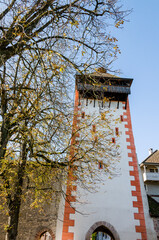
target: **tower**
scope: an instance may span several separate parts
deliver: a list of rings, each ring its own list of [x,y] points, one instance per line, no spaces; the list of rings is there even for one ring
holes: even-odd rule
[[[117,77],[109,74],[102,68],[93,73],[87,75],[76,75],[76,82],[75,105],[74,129],[85,116],[96,117],[99,119],[104,120],[102,116],[110,111],[109,119],[111,124],[112,133],[110,137],[112,146],[119,145],[119,158],[115,165],[117,173],[109,176],[102,168],[102,164],[106,162],[109,157],[106,153],[102,155],[100,164],[97,170],[101,177],[102,181],[96,184],[96,191],[92,192],[86,191],[75,185],[71,186],[67,186],[66,194],[70,195],[70,204],[66,201],[61,202],[59,217],[60,220],[57,225],[56,240],[140,240],[147,240],[147,236],[144,212],[143,202],[140,184],[138,166],[132,129],[129,105],[128,97],[133,79]],[[102,124],[102,132],[107,127]],[[80,201],[77,201],[76,195],[80,197]],[[91,127],[86,131],[91,131]],[[78,135],[77,139],[81,137]]]

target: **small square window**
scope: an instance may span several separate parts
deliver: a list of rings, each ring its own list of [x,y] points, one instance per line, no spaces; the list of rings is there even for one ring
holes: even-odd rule
[[[119,130],[116,126],[115,130],[116,136],[119,136]]]
[[[99,169],[103,169],[103,162],[101,161],[98,162],[98,167]]]
[[[81,116],[84,120],[85,116],[85,112],[82,112]]]
[[[96,126],[94,125],[92,125],[92,131],[95,132],[96,132]]]
[[[123,117],[124,116],[120,115],[120,121],[123,122]]]

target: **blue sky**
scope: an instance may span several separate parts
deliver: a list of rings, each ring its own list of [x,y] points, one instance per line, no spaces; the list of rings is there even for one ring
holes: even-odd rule
[[[139,163],[147,157],[149,148],[153,148],[153,150],[159,149],[159,73],[159,0],[121,0],[124,6],[124,8],[133,9],[133,12],[128,16],[129,22],[124,23],[124,28],[118,31],[114,34],[118,39],[118,43],[121,50],[121,55],[119,55],[117,61],[113,65],[113,69],[119,69],[123,72],[120,76],[133,78],[134,79],[131,90],[130,105],[133,129],[137,154]]]

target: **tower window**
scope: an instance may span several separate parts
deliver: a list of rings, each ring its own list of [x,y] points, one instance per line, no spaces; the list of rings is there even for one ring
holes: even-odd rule
[[[120,121],[123,122],[123,117],[124,116],[120,115]]]
[[[119,134],[119,130],[116,126],[115,131],[117,137]]]
[[[112,138],[112,143],[115,143],[115,138]]]
[[[96,132],[96,125],[93,125],[92,127],[92,131],[95,132]]]
[[[81,116],[84,120],[85,116],[85,112],[82,112]]]
[[[98,162],[98,167],[99,169],[103,169],[103,162],[101,161]]]

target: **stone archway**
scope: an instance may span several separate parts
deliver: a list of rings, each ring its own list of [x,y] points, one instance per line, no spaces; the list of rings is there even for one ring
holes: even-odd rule
[[[100,221],[98,222],[97,222],[91,226],[86,235],[85,240],[90,240],[90,238],[94,231],[101,226],[102,226],[109,230],[112,234],[115,240],[120,240],[120,238],[117,232],[113,226],[111,224],[104,221]]]
[[[52,230],[46,227],[40,227],[39,229],[38,227],[37,234],[35,236],[35,240],[40,240],[41,237],[43,233],[48,232],[50,235],[52,239],[53,240],[55,240],[55,236],[52,231]]]

